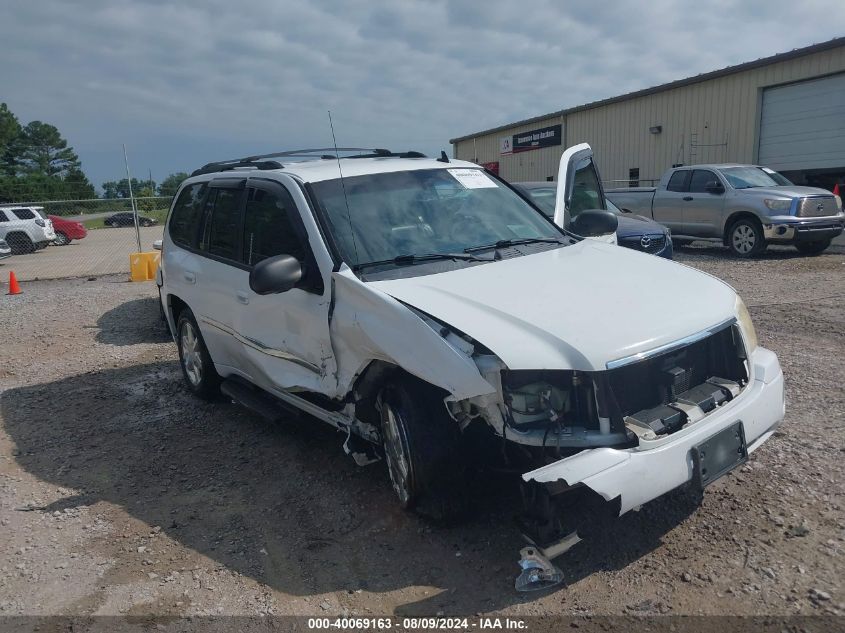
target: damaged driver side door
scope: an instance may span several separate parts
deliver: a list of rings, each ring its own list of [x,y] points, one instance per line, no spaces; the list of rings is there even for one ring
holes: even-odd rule
[[[287,390],[303,389],[333,396],[337,387],[336,364],[329,333],[331,286],[328,273],[331,269],[331,259],[323,245],[303,194],[293,179],[283,175],[284,182],[261,178],[250,178],[247,184],[242,236],[242,263],[250,272],[261,260],[280,255],[291,255],[300,263],[302,274],[300,281],[290,290],[271,294],[259,294],[252,290],[246,277],[244,286],[237,289],[235,327],[251,379],[264,388]]]

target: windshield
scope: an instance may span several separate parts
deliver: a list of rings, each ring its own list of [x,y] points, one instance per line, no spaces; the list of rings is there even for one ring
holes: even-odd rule
[[[401,256],[440,253],[460,253],[472,248],[501,241],[537,238],[562,238],[561,232],[513,191],[488,176],[481,169],[459,168],[446,168],[375,174],[318,182],[311,185],[318,203],[325,213],[331,226],[331,231],[344,260],[351,266],[394,259]]]
[[[742,189],[758,187],[789,186],[793,184],[786,178],[777,172],[768,168],[753,166],[743,166],[741,167],[732,167],[722,168],[719,170],[728,181],[730,185],[736,189]]]

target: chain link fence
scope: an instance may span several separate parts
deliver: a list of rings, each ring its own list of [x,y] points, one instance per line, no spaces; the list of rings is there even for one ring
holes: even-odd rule
[[[136,233],[132,202],[129,198],[71,200],[47,200],[4,204],[0,204],[0,239],[4,239],[12,246],[12,255],[0,260],[0,279],[7,280],[9,271],[13,271],[19,280],[29,280],[95,276],[129,272],[129,255],[138,251],[139,237],[141,251],[150,251],[155,240],[161,239],[165,220],[172,197],[157,196],[135,198],[139,227]],[[49,226],[51,222],[56,237],[50,240]]]

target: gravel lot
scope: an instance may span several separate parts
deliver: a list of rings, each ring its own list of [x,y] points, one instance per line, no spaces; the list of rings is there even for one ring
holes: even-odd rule
[[[0,261],[0,277],[5,282],[8,278],[8,271],[14,271],[18,279],[22,281],[100,275],[129,272],[129,254],[138,251],[135,227],[119,227],[90,230],[83,240],[75,240],[65,246],[51,246],[30,254],[16,255]],[[163,228],[158,226],[140,228],[141,245],[143,250],[148,251],[152,250],[152,242],[162,238]]]
[[[128,284],[120,277],[25,283],[23,296],[0,296],[0,531],[0,614],[316,614],[599,614],[840,614],[845,611],[843,546],[845,542],[845,338],[845,255],[839,246],[817,258],[800,258],[790,249],[776,250],[755,261],[735,261],[721,247],[680,248],[678,260],[727,280],[742,293],[756,322],[760,342],[778,353],[787,378],[788,412],[784,426],[745,466],[708,488],[701,506],[676,492],[618,520],[556,561],[566,574],[566,585],[544,593],[521,595],[512,590],[520,539],[511,519],[516,500],[507,483],[491,480],[477,483],[478,516],[467,525],[442,529],[396,508],[383,464],[358,469],[341,449],[342,436],[323,425],[300,420],[273,426],[233,404],[202,404],[182,388],[175,348],[159,320],[154,284]]]

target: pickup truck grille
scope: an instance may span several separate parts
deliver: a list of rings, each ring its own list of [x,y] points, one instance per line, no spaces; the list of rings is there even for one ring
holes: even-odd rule
[[[639,236],[619,239],[618,242],[620,246],[649,253],[653,253],[660,252],[666,246],[666,237],[662,236]]]
[[[832,196],[819,196],[804,198],[799,201],[797,212],[797,217],[820,217],[833,216],[838,213],[838,208]]]

